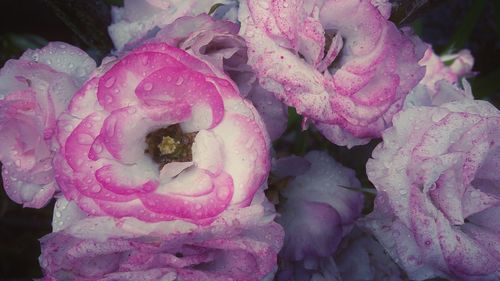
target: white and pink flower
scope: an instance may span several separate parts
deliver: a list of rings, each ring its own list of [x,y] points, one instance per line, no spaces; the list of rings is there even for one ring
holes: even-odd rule
[[[19,60],[9,60],[0,71],[0,142],[2,143],[0,151],[0,160],[3,164],[2,171],[2,177],[7,195],[14,201],[26,207],[41,208],[50,200],[58,188],[54,180],[52,161],[55,152],[58,148],[55,138],[56,121],[80,86],[95,68],[95,62],[83,51],[66,43],[54,42],[41,49],[26,51]]]
[[[227,209],[248,206],[257,190],[263,185],[268,174],[270,142],[263,123],[254,107],[242,98],[233,82],[215,67],[181,50],[164,43],[147,43],[118,59],[104,63],[75,96],[58,123],[58,139],[62,147],[55,162],[56,178],[65,196],[70,200],[74,200],[85,211],[94,215],[107,215],[117,217],[134,217],[144,221],[162,221],[180,219],[206,225]]]
[[[472,100],[463,93],[457,94],[458,90],[441,83],[440,91],[453,91],[447,94],[441,93],[433,97],[448,97],[453,101],[440,104],[431,99],[434,106],[413,106],[397,114],[393,121],[394,126],[383,133],[383,142],[373,151],[373,158],[367,162],[367,175],[378,190],[374,211],[365,222],[365,226],[372,231],[388,252],[407,273],[411,280],[423,280],[437,276],[461,280],[497,280],[500,276],[499,224],[497,219],[500,215],[500,178],[498,172],[500,168],[500,112],[488,102]]]
[[[458,52],[459,53],[440,56],[436,55],[430,45],[429,45],[423,57],[419,62],[419,64],[426,67],[425,77],[419,83],[426,86],[434,93],[440,92],[437,86],[437,82],[444,80],[449,83],[457,84],[461,78],[471,74],[472,68],[474,63],[474,59],[469,50],[465,49]],[[444,64],[449,62],[449,65]]]
[[[248,64],[247,48],[245,41],[242,37],[238,36],[239,26],[232,22],[224,20],[216,20],[205,14],[194,16],[184,16],[167,25],[157,33],[153,41],[163,42],[179,48],[199,58],[209,62],[225,72],[237,85],[241,95],[251,101],[256,108],[265,124],[272,141],[276,139],[283,133],[286,128],[287,122],[287,108],[269,92],[260,86],[258,82],[254,71]]]
[[[390,5],[385,1],[364,1],[336,0],[317,1],[285,0],[281,1],[261,0],[245,0],[240,2],[239,17],[241,24],[240,34],[246,39],[248,48],[249,63],[255,70],[262,86],[288,105],[296,108],[298,112],[316,124],[317,128],[331,141],[337,144],[351,146],[367,143],[371,138],[379,137],[382,130],[390,126],[393,115],[401,109],[405,97],[424,75],[424,69],[418,65],[418,61],[422,56],[424,51],[414,47],[413,39],[399,31],[388,19]]]

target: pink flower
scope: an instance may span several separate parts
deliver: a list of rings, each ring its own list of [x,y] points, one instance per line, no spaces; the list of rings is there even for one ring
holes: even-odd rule
[[[338,0],[318,1],[284,0],[280,1],[262,0],[246,0],[240,2],[239,19],[242,25],[240,33],[247,42],[250,65],[255,69],[263,87],[274,94],[286,104],[295,107],[298,112],[311,120],[328,139],[337,144],[351,146],[367,143],[369,139],[380,136],[381,131],[389,126],[393,115],[401,109],[405,97],[424,75],[424,69],[418,65],[418,61],[423,54],[423,50],[416,50],[411,38],[400,32],[388,19],[388,1],[362,1]]]
[[[283,240],[283,229],[273,221],[274,215],[263,203],[264,196],[261,192],[250,206],[240,209],[229,210],[219,217],[211,225],[203,226],[181,221],[158,222],[154,223],[141,221],[134,218],[88,217],[72,203],[60,198],[56,205],[53,228],[57,231],[42,238],[42,254],[39,261],[46,275],[45,280],[142,280],[146,281],[167,280],[201,281],[230,280],[248,281],[271,280],[276,269],[276,258]]]
[[[285,131],[287,124],[287,108],[269,92],[262,88],[257,81],[255,73],[248,64],[247,48],[244,39],[238,35],[239,27],[237,24],[223,20],[216,20],[205,14],[194,17],[188,16],[179,18],[159,31],[154,40],[166,43],[184,50],[195,56],[208,62],[222,70],[236,83],[242,96],[250,100],[256,108],[266,125],[266,128],[272,140],[276,139]]]
[[[393,121],[394,126],[383,133],[383,143],[378,145],[367,165],[367,175],[378,190],[375,209],[365,224],[367,228],[371,229],[387,251],[407,273],[411,280],[422,280],[438,276],[460,280],[497,280],[500,276],[500,248],[500,226],[497,220],[500,215],[500,178],[498,173],[500,166],[500,112],[488,102],[464,98],[432,107],[420,106],[407,109],[396,115]]]
[[[425,75],[420,83],[428,87],[434,93],[439,91],[436,87],[438,81],[443,80],[454,84],[458,82],[460,78],[471,74],[472,67],[474,62],[474,59],[468,50],[462,50],[456,54],[452,54],[439,57],[433,51],[431,46],[428,46],[423,58],[420,60],[419,64],[426,67]],[[449,66],[445,65],[445,62],[452,62]]]
[[[126,44],[131,43],[149,35],[149,33],[154,32],[180,17],[197,15],[203,13],[208,13],[213,5],[218,4],[230,3],[232,0],[205,0],[201,1],[195,0],[124,0],[124,7],[112,7],[112,18],[113,22],[108,28],[110,36],[116,48],[119,50],[123,49]]]
[[[69,108],[58,123],[58,138],[62,148],[56,160],[56,178],[65,196],[70,200],[74,200],[83,210],[92,214],[119,217],[131,216],[144,221],[160,221],[182,219],[201,224],[207,224],[227,209],[248,206],[252,200],[254,194],[264,182],[269,170],[269,139],[259,115],[250,103],[242,99],[233,83],[216,68],[178,49],[163,43],[147,43],[119,59],[106,63],[98,69],[97,74],[88,81],[71,101]]]
[[[95,62],[84,52],[77,48],[61,42],[54,42],[39,50],[27,50],[19,60],[9,60],[0,71],[0,142],[2,143],[0,151],[0,160],[3,164],[2,171],[2,177],[7,195],[14,201],[26,207],[41,208],[51,199],[54,193],[58,188],[54,181],[52,163],[53,154],[58,148],[55,138],[56,120],[63,111],[80,85],[95,68]]]
[[[279,209],[281,215],[277,221],[285,228],[285,244],[280,254],[284,265],[279,280],[314,280],[320,276],[328,280],[329,272],[332,265],[333,257],[342,238],[349,233],[356,219],[360,216],[363,205],[363,193],[347,189],[359,187],[360,183],[356,178],[353,170],[344,167],[337,163],[325,152],[314,151],[307,154],[305,158],[312,165],[305,173],[298,176],[289,183],[282,193],[283,199]],[[281,169],[293,170],[293,166],[304,167],[304,162],[292,157],[293,160],[276,162],[287,165],[276,169],[279,175]]]

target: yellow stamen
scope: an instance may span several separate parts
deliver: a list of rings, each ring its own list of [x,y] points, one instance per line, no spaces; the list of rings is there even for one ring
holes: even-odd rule
[[[173,138],[169,136],[165,136],[162,138],[162,142],[158,145],[161,155],[166,155],[171,154],[177,150],[179,143],[179,141],[177,141]]]

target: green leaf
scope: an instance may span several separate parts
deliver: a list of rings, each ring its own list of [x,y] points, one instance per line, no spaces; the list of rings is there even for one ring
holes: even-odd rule
[[[210,9],[208,13],[208,15],[212,15],[219,7],[225,5],[221,3],[217,3],[213,5]]]
[[[493,98],[500,93],[500,68],[484,76],[481,76],[471,79],[471,84],[473,91],[475,97],[481,99],[486,99],[490,97]]]
[[[482,13],[485,7],[487,0],[477,0],[473,2],[472,6],[464,18],[455,32],[448,47],[446,49],[445,53],[451,53],[456,50],[459,50],[465,47],[465,45],[479,20]]]
[[[288,107],[288,127],[287,125],[288,130],[292,130],[296,129],[301,126],[300,125],[302,118],[296,111],[295,108],[291,107]]]
[[[442,4],[447,1],[439,0],[392,0],[392,9],[391,16],[390,20],[399,25],[404,25],[412,22],[420,16],[426,12]]]
[[[95,0],[91,1],[85,0],[43,0],[47,5],[52,8],[56,15],[88,46],[99,51],[101,56],[106,55],[112,48],[112,43],[110,37],[108,36],[107,29],[111,22],[110,7],[104,0]]]

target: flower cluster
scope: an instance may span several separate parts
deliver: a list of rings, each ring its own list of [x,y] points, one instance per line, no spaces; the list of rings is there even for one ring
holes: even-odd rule
[[[472,76],[473,58],[469,50],[439,56],[407,28],[401,29],[390,20],[391,4],[389,0],[225,0],[221,1],[125,0],[123,7],[113,7],[109,34],[116,48],[98,64],[85,52],[66,43],[54,42],[38,50],[27,50],[19,59],[8,61],[0,71],[0,133],[3,188],[12,200],[26,207],[40,208],[55,199],[51,233],[41,238],[40,264],[47,280],[281,280],[285,281],[330,280],[425,280],[435,278],[454,280],[500,280],[500,111],[487,101],[475,100],[466,78]],[[311,141],[304,140],[305,130],[315,138]]]

